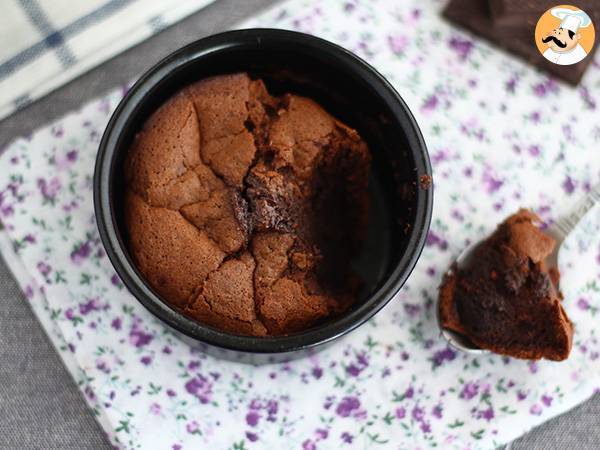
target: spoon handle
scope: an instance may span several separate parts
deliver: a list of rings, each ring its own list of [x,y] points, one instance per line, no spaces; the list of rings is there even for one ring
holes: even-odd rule
[[[578,223],[595,204],[600,202],[600,182],[592,187],[585,197],[576,203],[572,210],[558,220],[550,227],[556,236],[557,234],[561,241],[565,239],[570,232],[575,228]]]

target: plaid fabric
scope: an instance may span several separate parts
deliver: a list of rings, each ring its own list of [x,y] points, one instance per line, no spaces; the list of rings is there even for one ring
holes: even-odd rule
[[[165,27],[196,11],[215,0],[2,0],[0,21],[0,120],[109,58],[138,43]]]

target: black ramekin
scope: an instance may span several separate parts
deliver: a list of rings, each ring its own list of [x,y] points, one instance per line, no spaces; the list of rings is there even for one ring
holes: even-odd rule
[[[145,73],[121,101],[108,124],[100,144],[94,176],[94,205],[100,236],[110,260],[126,286],[147,309],[186,339],[208,352],[227,358],[254,362],[273,361],[298,356],[308,349],[332,341],[364,323],[392,299],[412,271],[423,248],[430,221],[433,197],[430,185],[431,169],[425,144],[417,124],[407,105],[381,74],[351,52],[324,40],[301,33],[271,29],[246,29],[218,34],[197,41],[171,54]],[[368,143],[373,156],[370,184],[371,208],[368,237],[355,269],[365,279],[365,287],[354,307],[344,315],[299,333],[273,337],[251,337],[231,334],[197,323],[173,309],[156,294],[136,268],[128,252],[121,214],[121,204],[124,191],[121,165],[132,139],[147,117],[170,96],[185,86],[208,76],[243,71],[266,81],[271,94],[293,92],[313,98],[335,116],[357,130]]]

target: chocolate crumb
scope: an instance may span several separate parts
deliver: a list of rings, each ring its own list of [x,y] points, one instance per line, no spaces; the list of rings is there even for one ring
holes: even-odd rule
[[[419,178],[420,183],[420,187],[425,190],[430,188],[432,185],[432,177],[429,175],[424,174],[426,175],[421,175]]]

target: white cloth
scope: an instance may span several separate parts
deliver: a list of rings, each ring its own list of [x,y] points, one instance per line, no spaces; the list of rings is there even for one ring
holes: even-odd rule
[[[583,60],[587,56],[586,52],[580,44],[577,44],[573,49],[567,52],[557,52],[550,48],[547,49],[543,54],[544,57],[551,62],[561,65],[570,65],[575,64]]]
[[[0,120],[115,55],[147,38],[158,31],[209,4],[212,0],[2,0],[0,11],[0,88]]]

